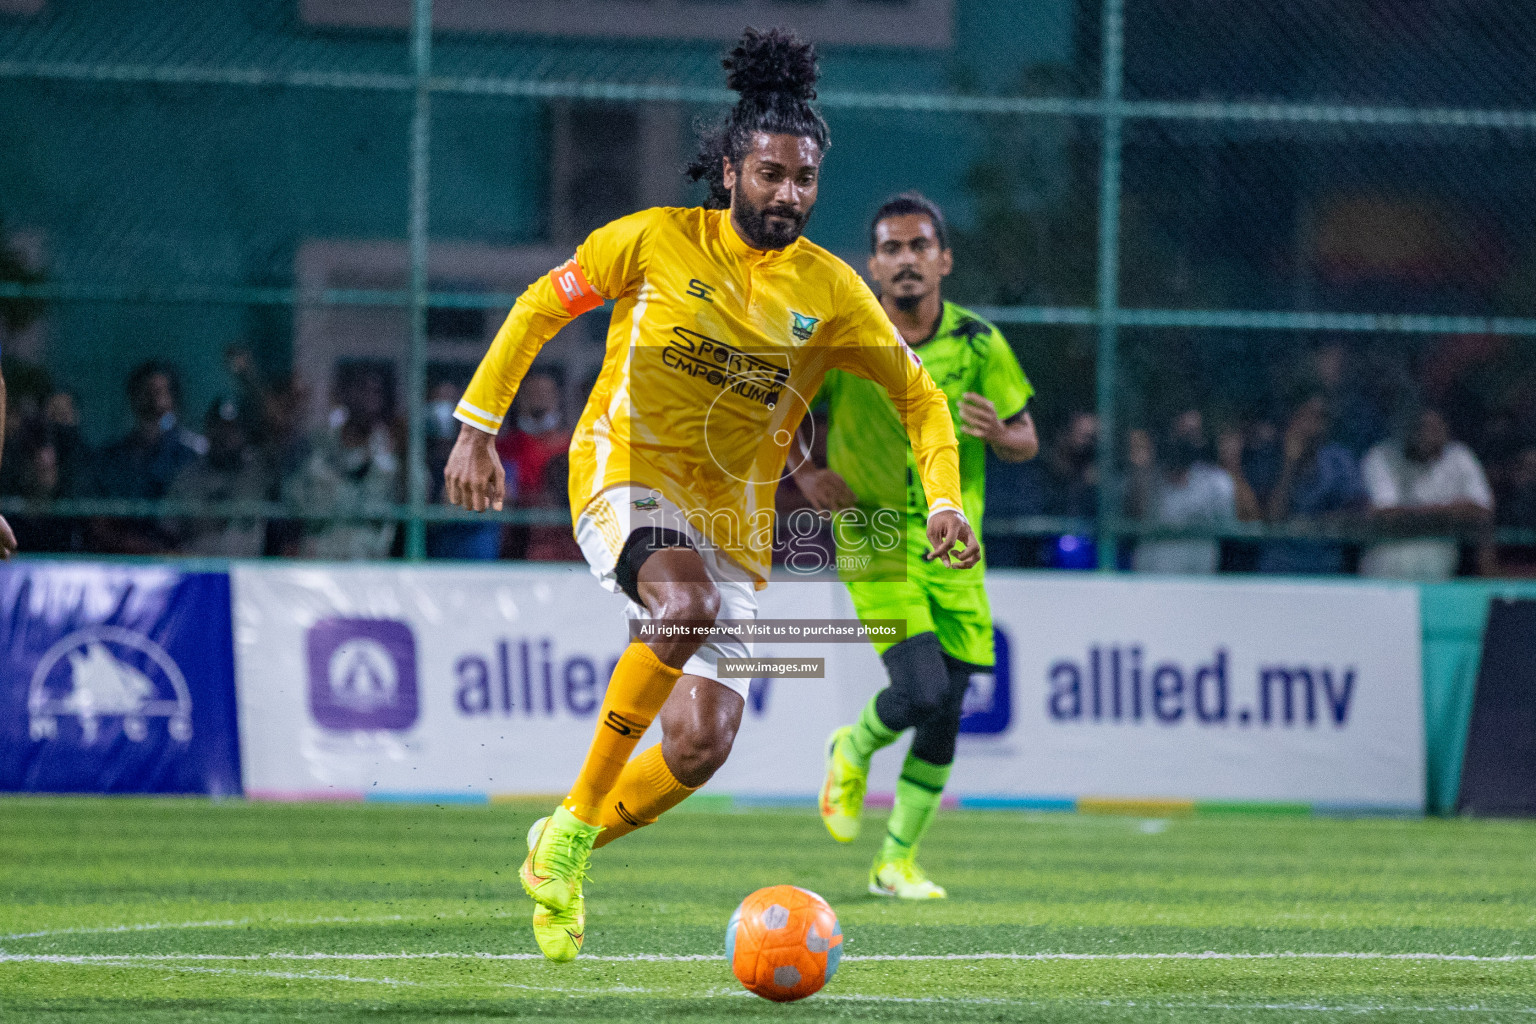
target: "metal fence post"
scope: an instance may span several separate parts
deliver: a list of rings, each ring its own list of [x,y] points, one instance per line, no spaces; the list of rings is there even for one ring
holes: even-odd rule
[[[1120,487],[1116,478],[1116,422],[1120,200],[1123,112],[1121,108],[1123,73],[1123,0],[1102,0],[1101,47],[1101,96],[1103,103],[1099,195],[1097,294],[1098,341],[1096,363],[1096,403],[1099,422],[1097,460],[1097,558],[1100,571],[1115,570],[1118,540],[1112,524],[1119,514]]]
[[[424,512],[426,495],[424,430],[426,331],[428,292],[427,250],[429,213],[430,124],[430,83],[432,36],[432,0],[414,0],[411,40],[415,89],[415,104],[411,123],[408,245],[409,249],[410,329],[407,381],[408,448],[406,473],[409,511],[404,553],[408,560],[422,560],[426,554]]]

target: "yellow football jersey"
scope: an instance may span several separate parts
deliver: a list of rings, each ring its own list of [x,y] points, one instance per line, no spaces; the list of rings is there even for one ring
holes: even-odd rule
[[[779,251],[756,251],[739,237],[727,211],[654,207],[594,230],[569,261],[529,287],[510,312],[457,408],[458,419],[487,432],[497,432],[521,380],[541,347],[577,314],[614,300],[603,367],[574,434],[570,452],[569,494],[573,519],[605,488],[623,483],[653,488],[683,510],[702,533],[763,582],[771,565],[774,498],[798,426],[828,369],[839,368],[881,384],[891,396],[907,429],[930,509],[961,509],[957,448],[947,401],[891,324],[872,292],[847,264],[804,238]]]

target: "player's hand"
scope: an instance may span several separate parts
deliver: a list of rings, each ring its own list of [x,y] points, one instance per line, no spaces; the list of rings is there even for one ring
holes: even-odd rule
[[[1002,440],[1006,432],[1006,427],[999,417],[992,401],[977,393],[967,392],[960,398],[959,409],[963,432],[968,435],[979,438],[989,443],[996,443]]]
[[[812,507],[821,513],[833,513],[856,506],[857,499],[841,475],[830,469],[808,467],[794,474],[795,483]]]
[[[931,514],[927,521],[927,537],[932,549],[924,558],[928,561],[939,560],[948,567],[958,569],[970,568],[980,560],[980,542],[969,523],[957,511],[946,509]]]
[[[445,497],[449,503],[476,512],[502,509],[505,493],[505,473],[495,448],[495,436],[464,423],[445,468]]]
[[[3,516],[0,516],[0,560],[9,559],[16,551],[18,546],[13,531]]]

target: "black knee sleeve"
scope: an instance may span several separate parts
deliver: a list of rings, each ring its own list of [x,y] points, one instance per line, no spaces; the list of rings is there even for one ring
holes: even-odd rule
[[[898,732],[917,725],[938,711],[942,705],[949,685],[943,651],[936,635],[930,631],[911,637],[889,648],[882,657],[888,672],[890,684],[876,696],[876,711],[881,721],[887,728]]]
[[[965,694],[972,674],[991,671],[989,667],[975,665],[944,654],[947,687],[942,706],[936,713],[917,725],[910,752],[925,762],[936,765],[946,765],[953,762]]]
[[[635,529],[627,539],[615,566],[615,578],[622,592],[637,604],[644,604],[638,593],[638,572],[646,560],[657,551],[669,548],[694,548],[692,542],[680,531],[659,527],[648,526]]]

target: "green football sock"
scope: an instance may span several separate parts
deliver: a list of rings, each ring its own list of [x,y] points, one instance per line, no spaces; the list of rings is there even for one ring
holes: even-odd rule
[[[933,765],[909,753],[904,762],[897,785],[895,801],[888,823],[888,831],[880,852],[880,860],[898,859],[912,856],[940,805],[943,790],[953,765]]]
[[[880,719],[876,710],[876,699],[872,697],[862,711],[849,736],[848,748],[842,753],[859,767],[867,769],[874,752],[894,742],[900,734],[886,727]]]

